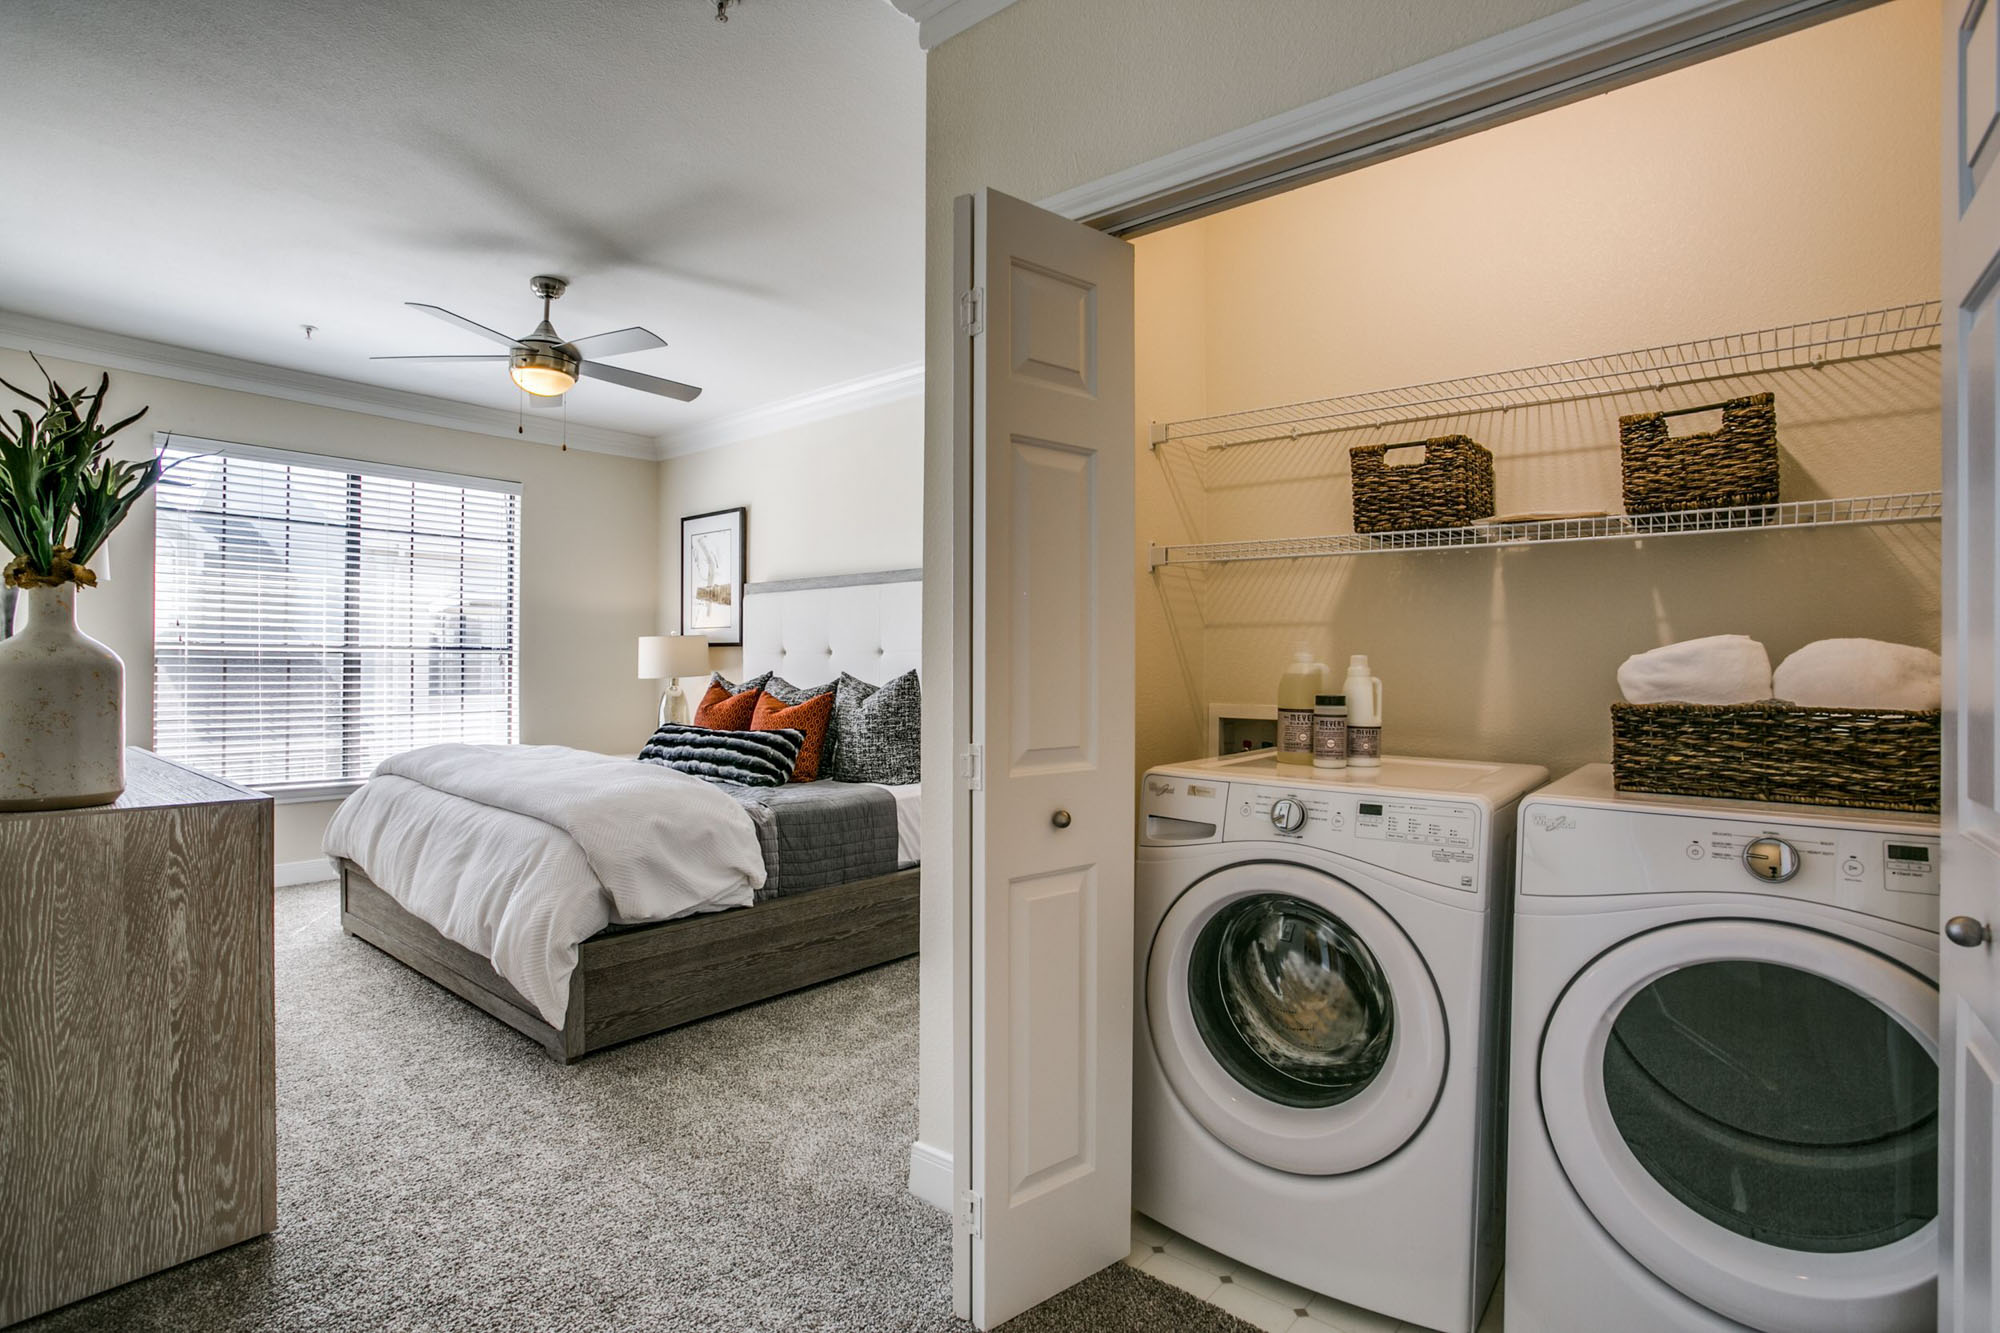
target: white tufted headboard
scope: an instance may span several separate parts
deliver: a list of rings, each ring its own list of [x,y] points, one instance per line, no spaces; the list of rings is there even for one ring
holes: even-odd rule
[[[922,570],[906,569],[748,584],[744,589],[742,670],[745,677],[773,671],[796,686],[812,686],[833,680],[843,671],[877,686],[920,665],[922,642]]]

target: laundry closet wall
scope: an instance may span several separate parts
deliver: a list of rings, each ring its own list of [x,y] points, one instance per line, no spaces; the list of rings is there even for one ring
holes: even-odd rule
[[[1139,415],[1169,420],[1607,353],[1925,300],[1938,295],[1936,9],[1922,0],[1897,1],[1620,90],[1138,240]],[[1139,570],[1138,758],[1141,768],[1202,751],[1208,701],[1271,702],[1280,670],[1297,647],[1336,665],[1364,651],[1386,684],[1386,746],[1394,752],[1541,763],[1557,773],[1609,757],[1608,708],[1623,657],[1671,640],[1735,631],[1764,640],[1775,659],[1818,637],[1858,635],[1936,646],[1939,629],[1939,528],[1876,527]],[[1172,448],[1156,457],[1141,436],[1138,535],[1156,543],[1351,532],[1347,447],[1464,431],[1494,450],[1499,510],[1620,509],[1616,415],[1775,389],[1785,500],[1929,490],[1939,486],[1938,358],[1934,352],[1674,392],[1243,446],[1199,461]]]

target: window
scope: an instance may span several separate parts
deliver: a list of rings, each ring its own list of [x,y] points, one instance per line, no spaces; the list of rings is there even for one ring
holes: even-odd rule
[[[302,795],[361,781],[384,756],[417,746],[443,742],[512,743],[518,736],[518,488],[504,483],[174,437],[164,454],[169,466],[157,490],[155,680],[155,745],[159,753],[259,789]]]

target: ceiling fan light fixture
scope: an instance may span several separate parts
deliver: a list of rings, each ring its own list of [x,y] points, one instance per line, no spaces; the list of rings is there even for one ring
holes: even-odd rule
[[[510,375],[519,388],[532,395],[543,397],[559,397],[574,387],[577,381],[578,360],[553,351],[522,347],[513,353],[510,364]]]

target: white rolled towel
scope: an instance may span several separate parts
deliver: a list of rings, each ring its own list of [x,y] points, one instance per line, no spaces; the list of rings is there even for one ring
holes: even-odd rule
[[[1778,698],[1805,706],[1874,709],[1932,710],[1941,706],[1941,657],[1931,650],[1870,639],[1846,638],[1816,641],[1789,655],[1775,672],[1774,687]]]
[[[1772,671],[1767,650],[1761,643],[1743,635],[1719,635],[1676,643],[1629,657],[1618,670],[1617,681],[1626,702],[1637,704],[1680,702],[1704,704],[1735,704],[1772,698]]]

